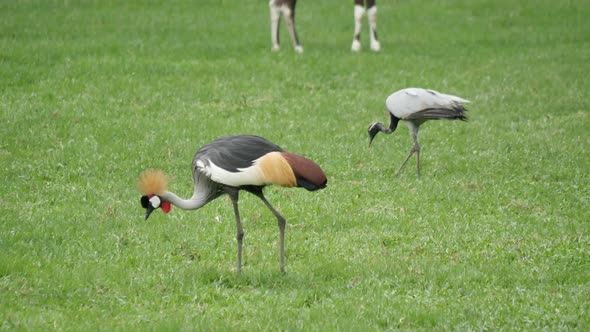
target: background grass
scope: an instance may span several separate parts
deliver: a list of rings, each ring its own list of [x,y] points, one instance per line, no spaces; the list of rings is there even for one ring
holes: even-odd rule
[[[383,1],[378,5],[382,53],[368,53],[366,25],[363,32],[364,50],[359,55],[349,52],[353,26],[351,5],[334,0],[299,1],[297,27],[306,53],[295,55],[282,29],[283,49],[271,54],[267,1],[201,0],[195,1],[6,1],[0,2],[0,278],[0,328],[24,330],[488,330],[589,330],[590,286],[589,96],[590,4],[586,1],[466,1]],[[287,219],[286,275],[279,274],[278,231],[274,217],[254,196],[241,195],[245,232],[244,272],[235,274],[235,227],[230,201],[222,198],[195,212],[156,213],[145,223],[135,182],[141,170],[158,166],[174,177],[170,188],[185,197],[191,195],[190,161],[199,146],[224,134],[260,134],[290,151],[306,155],[321,164],[329,178],[328,188],[318,193],[269,187],[267,197]],[[403,125],[393,136],[379,135],[369,151],[366,128],[373,120],[388,121],[383,102],[391,92],[409,86],[432,88],[471,99],[469,123],[429,122],[421,133],[423,176],[418,180],[412,160],[401,177],[391,176],[412,144]]]

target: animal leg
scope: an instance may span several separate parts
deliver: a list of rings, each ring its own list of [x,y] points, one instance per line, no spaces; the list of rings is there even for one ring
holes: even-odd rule
[[[411,127],[412,128],[411,133],[412,138],[414,142],[414,147],[413,145],[412,151],[416,152],[417,168],[417,176],[420,177],[420,146],[418,142],[418,136],[419,126],[414,126],[416,125],[412,124]]]
[[[303,48],[300,44],[296,31],[295,26],[295,2],[293,2],[293,7],[291,8],[283,6],[282,9],[288,28],[296,53],[303,53]]]
[[[280,269],[282,273],[285,273],[285,269],[284,267],[285,263],[284,252],[284,246],[286,219],[270,204],[263,194],[261,190],[258,192],[252,192],[257,196],[258,196],[271,211],[277,219],[280,232]]]
[[[367,7],[367,14],[369,23],[370,33],[370,46],[372,50],[376,52],[380,51],[380,44],[377,37],[377,7],[374,0],[368,2]]]
[[[279,42],[279,32],[278,34],[280,19],[280,8],[276,6],[274,0],[271,0],[269,4],[270,9],[271,31],[271,38],[272,46],[271,51],[277,51],[280,49]]]
[[[409,153],[401,165],[398,169],[395,174],[397,175],[402,171],[410,157],[416,152],[415,147],[414,145],[409,152]]]
[[[417,154],[417,168],[418,176],[420,176],[420,167],[419,163],[420,159],[419,157],[420,147],[418,140],[419,124],[418,124],[411,122],[406,122],[410,131],[411,136],[414,142],[414,144],[408,155],[396,173],[396,175],[400,173],[411,156],[415,153]]]
[[[356,52],[360,51],[361,47],[360,36],[362,24],[362,19],[365,13],[365,9],[362,1],[355,1],[354,12],[355,25],[352,45],[351,48],[352,51]]]
[[[414,148],[416,152],[417,164],[417,176],[420,177],[420,146],[418,145],[417,144]]]
[[[238,244],[237,264],[237,268],[238,272],[241,272],[242,258],[242,248],[244,232],[242,226],[238,206],[239,190],[235,188],[229,188],[227,187],[223,189],[228,193],[232,202],[236,219],[237,233],[236,237]]]

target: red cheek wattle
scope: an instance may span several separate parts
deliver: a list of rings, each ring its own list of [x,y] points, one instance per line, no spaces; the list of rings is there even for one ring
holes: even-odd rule
[[[171,209],[171,205],[170,202],[163,202],[161,206],[161,208],[164,213],[168,213]]]

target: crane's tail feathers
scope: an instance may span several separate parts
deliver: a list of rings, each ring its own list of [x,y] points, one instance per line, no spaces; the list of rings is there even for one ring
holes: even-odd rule
[[[325,188],[327,184],[327,177],[319,165],[307,158],[288,152],[281,152],[282,157],[288,162],[296,178],[298,187],[302,187],[310,191],[313,191]]]
[[[453,102],[458,103],[470,103],[470,101],[462,98],[460,97],[455,96],[451,96],[453,101]]]
[[[297,180],[298,187],[302,187],[308,190],[309,191],[314,191],[326,188],[327,180],[319,185],[316,184],[308,181],[304,178],[298,177]]]
[[[161,194],[165,192],[167,187],[168,179],[164,172],[160,170],[154,169],[148,169],[143,172],[140,176],[139,183],[139,188],[143,194],[147,195],[156,194]]]
[[[273,151],[260,158],[257,162],[259,169],[262,174],[264,183],[269,184],[273,184],[285,187],[302,187],[311,191],[321,189],[325,187],[327,182],[326,176],[320,167],[312,161],[304,157],[292,153],[286,152]]]
[[[453,120],[458,120],[467,121],[467,116],[466,114],[467,110],[462,104],[458,103],[454,103],[450,108],[435,108],[425,109],[414,113],[408,116],[407,120],[421,119],[428,120],[446,119]]]

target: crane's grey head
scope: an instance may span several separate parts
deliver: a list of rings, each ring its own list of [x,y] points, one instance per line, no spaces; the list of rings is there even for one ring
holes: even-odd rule
[[[140,201],[143,208],[147,209],[146,210],[145,220],[147,220],[152,212],[160,207],[164,213],[168,213],[171,208],[171,203],[164,200],[159,196],[154,194],[150,195],[146,195],[142,196]]]
[[[380,127],[384,126],[380,123],[378,122],[374,122],[368,127],[369,141],[369,147],[370,147],[373,140],[377,133],[381,131],[383,129]]]

